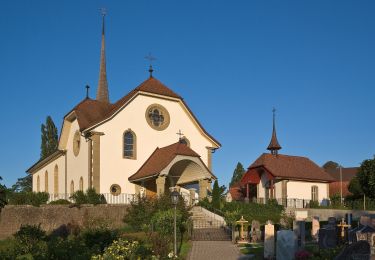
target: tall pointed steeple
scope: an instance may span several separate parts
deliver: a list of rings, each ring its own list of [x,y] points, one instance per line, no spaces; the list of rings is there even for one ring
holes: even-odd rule
[[[274,107],[273,112],[273,130],[271,140],[269,146],[268,144],[267,150],[270,150],[271,152],[271,154],[276,155],[278,154],[278,150],[280,150],[282,148],[279,143],[277,139],[276,133],[275,118],[275,114],[276,110]]]
[[[99,79],[97,91],[96,100],[106,103],[110,103],[109,98],[108,87],[106,71],[106,66],[105,45],[105,17],[106,13],[104,9],[102,9],[102,34],[101,49],[100,64]]]

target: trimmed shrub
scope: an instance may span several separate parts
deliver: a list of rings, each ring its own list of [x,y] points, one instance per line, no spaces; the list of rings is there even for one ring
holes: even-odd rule
[[[45,192],[15,192],[9,194],[9,204],[12,205],[28,205],[39,206],[42,204],[46,204],[49,198],[49,194]]]
[[[67,200],[63,199],[59,199],[55,201],[52,201],[48,204],[53,205],[67,205],[71,204],[71,202]]]
[[[95,189],[93,188],[89,188],[85,193],[82,191],[78,191],[74,192],[72,196],[70,198],[73,200],[75,204],[91,204],[95,205],[100,204],[106,204],[106,201],[103,195],[97,193]]]

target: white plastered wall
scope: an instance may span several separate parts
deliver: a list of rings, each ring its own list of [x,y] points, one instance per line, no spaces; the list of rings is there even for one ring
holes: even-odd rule
[[[288,181],[287,186],[287,192],[288,198],[292,198],[303,199],[311,200],[311,187],[313,186],[317,186],[318,188],[318,193],[319,201],[323,201],[322,200],[327,198],[328,186],[330,184],[324,183],[314,182],[292,181]]]
[[[208,164],[207,147],[213,147],[212,143],[198,128],[184,110],[180,102],[142,95],[138,95],[135,99],[126,106],[123,110],[110,120],[94,129],[94,131],[105,133],[100,138],[100,185],[101,193],[109,193],[110,185],[115,184],[120,185],[122,193],[135,193],[135,189],[134,185],[128,181],[128,177],[136,172],[150,156],[155,149],[170,145],[178,141],[177,131],[181,130],[190,143],[190,147],[201,156],[202,161],[207,165]],[[148,125],[145,116],[146,109],[153,104],[160,104],[168,110],[170,117],[170,124],[165,130],[161,131],[155,130]],[[136,160],[123,158],[123,134],[127,129],[131,129],[136,135],[136,145],[137,149]]]
[[[48,193],[53,194],[54,194],[54,170],[56,165],[57,165],[58,173],[58,193],[63,194],[61,193],[65,193],[65,156],[60,156],[58,158],[41,168],[32,175],[32,188],[34,192],[37,192],[37,178],[39,175],[40,181],[40,190],[38,191],[45,192],[45,172],[48,172]]]
[[[74,120],[71,125],[68,138],[67,139],[67,143],[66,147],[67,153],[66,152],[67,160],[67,193],[70,193],[70,187],[72,179],[74,183],[74,191],[79,190],[79,181],[82,176],[83,180],[83,191],[87,190],[88,186],[88,158],[89,154],[88,153],[88,149],[89,143],[85,139],[85,138],[81,136],[80,143],[80,148],[79,152],[77,156],[74,155],[73,150],[73,141],[75,132],[80,129],[77,120]]]

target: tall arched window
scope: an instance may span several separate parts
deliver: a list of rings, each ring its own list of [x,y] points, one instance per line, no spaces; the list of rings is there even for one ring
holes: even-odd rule
[[[79,181],[79,190],[82,191],[83,191],[83,177],[81,177]]]
[[[58,178],[58,167],[59,166],[55,165],[54,170],[54,193],[56,196],[59,192],[59,190],[58,185],[59,187]]]
[[[70,193],[73,194],[74,192],[74,182],[72,179],[70,186]]]
[[[37,192],[40,192],[40,178],[38,174],[37,179],[37,188],[36,186]]]
[[[124,132],[123,141],[124,142],[123,153],[124,158],[135,159],[136,159],[136,137],[135,133],[131,130],[129,129]]]
[[[319,200],[318,193],[318,186],[312,186],[311,189],[311,197],[312,201],[317,201]]]
[[[46,171],[45,174],[45,192],[48,192],[48,171]]]

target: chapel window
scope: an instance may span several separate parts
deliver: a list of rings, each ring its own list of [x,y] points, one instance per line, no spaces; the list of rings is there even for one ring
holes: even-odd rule
[[[45,192],[48,192],[48,171],[46,171],[45,174]]]
[[[59,192],[58,187],[59,184],[58,183],[58,167],[59,166],[55,165],[54,170],[54,193],[56,196]]]
[[[37,192],[40,192],[40,178],[38,174],[37,179]]]
[[[70,193],[73,194],[74,192],[74,182],[72,179],[70,186]]]
[[[112,185],[111,185],[110,189],[110,193],[115,196],[117,196],[121,194],[121,188],[118,184],[114,184]]]
[[[311,197],[312,201],[318,201],[318,186],[312,186],[311,189]]]
[[[148,123],[153,129],[161,131],[167,128],[169,124],[170,118],[168,111],[162,106],[158,104],[153,104],[148,107],[146,111],[146,120]]]
[[[83,177],[81,177],[79,181],[79,190],[82,191],[83,191]]]
[[[182,137],[180,140],[180,143],[182,143],[188,146],[189,148],[190,146],[190,142],[186,137]]]
[[[125,158],[134,159],[136,158],[136,137],[135,133],[131,130],[130,129],[124,132],[124,146],[123,155]]]

